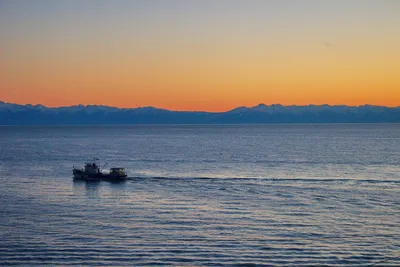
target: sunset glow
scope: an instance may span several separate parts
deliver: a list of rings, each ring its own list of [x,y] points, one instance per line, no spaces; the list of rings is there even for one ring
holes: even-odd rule
[[[83,104],[93,104],[123,107],[151,106],[176,110],[224,111],[239,106],[252,106],[262,103],[268,104],[279,103],[284,105],[331,104],[361,105],[366,104],[393,106],[400,106],[400,1],[313,1],[67,1],[17,1],[0,1],[0,34],[2,42],[0,50],[0,100],[23,104],[43,104],[50,107]]]

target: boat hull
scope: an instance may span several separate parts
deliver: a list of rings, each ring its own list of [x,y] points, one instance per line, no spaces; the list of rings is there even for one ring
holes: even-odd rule
[[[99,180],[118,181],[125,180],[127,179],[127,175],[108,174],[100,173],[89,174],[79,170],[74,170],[73,173],[73,178],[76,180]]]

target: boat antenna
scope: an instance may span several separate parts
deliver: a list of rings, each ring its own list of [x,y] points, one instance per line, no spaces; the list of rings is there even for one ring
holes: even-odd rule
[[[104,169],[107,164],[106,162],[103,167],[102,166],[101,170]]]

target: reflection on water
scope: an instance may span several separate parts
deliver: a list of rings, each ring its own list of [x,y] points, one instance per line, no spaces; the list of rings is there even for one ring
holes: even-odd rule
[[[87,197],[96,198],[101,198],[101,193],[104,192],[117,191],[124,187],[126,183],[126,181],[125,180],[117,181],[111,181],[89,180],[81,180],[73,179],[72,182],[73,186],[73,190],[75,194],[81,194],[84,192]]]
[[[291,180],[269,179],[173,179],[161,178],[135,179],[120,183],[76,181],[69,179],[42,178],[33,185],[21,186],[21,180],[16,179],[2,179],[1,195],[2,213],[0,220],[2,227],[2,241],[0,245],[0,265],[68,265],[112,265],[145,266],[158,264],[165,265],[196,265],[213,266],[246,264],[282,266],[364,266],[396,255],[400,242],[397,233],[400,226],[399,195],[399,181],[318,180],[306,179]],[[392,260],[380,266],[399,266],[399,260]]]
[[[0,265],[29,266],[236,266],[316,266],[337,267],[348,266],[363,267],[380,262],[377,266],[400,266],[398,255],[400,244],[398,232],[400,228],[400,186],[399,175],[400,127],[393,125],[333,125],[270,126],[175,126],[97,127],[95,131],[87,127],[14,128],[0,133]],[[73,181],[72,176],[72,165],[105,152],[114,165],[128,168],[131,179],[117,183],[102,181]],[[76,156],[76,144],[79,144],[82,155]],[[14,140],[16,130],[19,137],[18,141]]]

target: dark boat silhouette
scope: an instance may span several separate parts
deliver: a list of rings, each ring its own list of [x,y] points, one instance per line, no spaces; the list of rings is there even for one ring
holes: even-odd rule
[[[113,181],[120,180],[124,180],[127,178],[127,174],[124,168],[117,167],[111,168],[110,169],[109,173],[103,173],[99,166],[98,162],[97,164],[98,159],[94,158],[91,162],[86,162],[84,168],[79,168],[73,167],[73,178],[79,180],[109,180]]]

